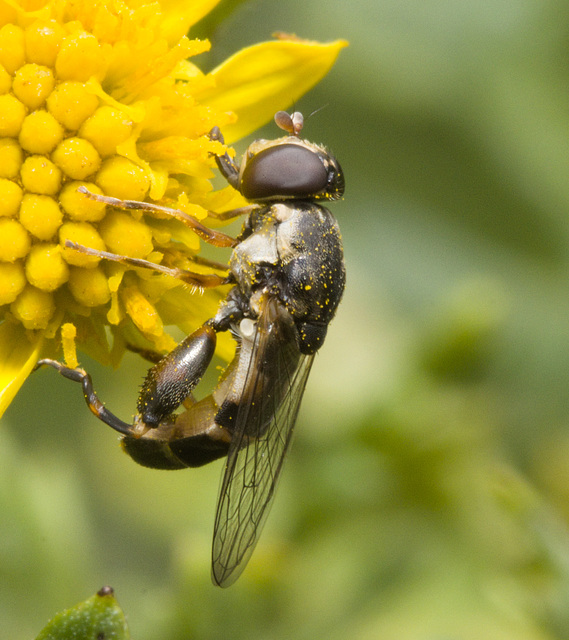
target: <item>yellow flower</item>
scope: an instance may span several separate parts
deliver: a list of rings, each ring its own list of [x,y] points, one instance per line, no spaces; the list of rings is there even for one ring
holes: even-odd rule
[[[200,248],[198,237],[177,219],[134,211],[122,211],[86,198],[77,188],[122,199],[146,200],[181,209],[201,220],[209,213],[243,205],[240,196],[232,189],[212,190],[212,154],[221,152],[221,143],[210,141],[206,134],[216,124],[223,130],[227,144],[253,131],[276,112],[294,102],[329,70],[345,41],[323,44],[284,37],[242,50],[207,75],[188,59],[209,49],[209,42],[186,37],[187,30],[216,5],[218,0],[165,0],[161,3],[144,0],[0,0],[0,416],[40,357],[64,357],[69,366],[76,366],[75,344],[105,364],[117,365],[127,345],[164,352],[175,346],[164,325],[176,325],[188,333],[213,314],[223,292],[215,290],[198,296],[172,277],[103,260],[65,247],[66,241],[171,266],[201,270],[193,261]],[[229,358],[229,343],[221,341],[222,352]]]

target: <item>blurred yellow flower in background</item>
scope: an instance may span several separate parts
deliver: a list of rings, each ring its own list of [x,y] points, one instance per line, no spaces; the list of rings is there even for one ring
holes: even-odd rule
[[[152,2],[143,0],[0,0],[0,411],[1,416],[40,357],[61,357],[62,351],[69,366],[76,366],[75,345],[104,364],[117,365],[127,345],[164,352],[176,345],[164,325],[176,325],[188,333],[213,313],[223,292],[213,290],[199,296],[172,277],[105,261],[64,247],[67,239],[95,249],[199,271],[208,268],[193,262],[201,247],[197,236],[177,219],[134,211],[123,211],[86,198],[77,188],[122,199],[147,200],[180,209],[203,221],[210,211],[224,211],[244,204],[232,188],[214,190],[209,180],[214,176],[212,155],[224,149],[219,143],[206,136],[214,125],[222,128],[227,144],[250,133],[271,118],[274,112],[293,103],[329,71],[345,41],[321,44],[286,36],[241,50],[210,73],[205,74],[189,59],[209,49],[209,41],[187,38],[188,29],[216,5],[218,0]],[[221,342],[227,358],[230,344]]]

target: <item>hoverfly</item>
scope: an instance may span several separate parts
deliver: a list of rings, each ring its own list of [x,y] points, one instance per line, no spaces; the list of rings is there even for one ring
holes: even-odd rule
[[[176,469],[201,466],[225,455],[226,461],[216,510],[212,556],[212,579],[215,585],[228,586],[239,577],[252,553],[271,504],[291,438],[307,380],[316,352],[322,345],[346,284],[340,229],[331,213],[317,202],[340,199],[344,190],[344,177],[338,162],[325,148],[301,139],[302,114],[278,112],[274,120],[288,134],[275,140],[257,140],[249,146],[239,167],[227,153],[215,158],[219,171],[252,204],[244,209],[248,216],[237,239],[207,228],[183,212],[136,201],[124,201],[83,191],[87,196],[120,208],[166,212],[184,221],[205,240],[217,246],[233,246],[227,276],[206,276],[67,243],[76,250],[135,267],[149,267],[199,287],[233,284],[217,313],[149,370],[139,396],[136,415],[132,424],[125,423],[105,408],[95,393],[90,374],[50,359],[40,360],[36,366],[50,365],[67,378],[82,384],[85,400],[95,416],[123,435],[122,447],[136,462],[151,468]],[[215,349],[217,332],[230,330],[237,344],[236,354],[211,394],[196,403],[191,393],[210,365]],[[209,133],[211,139],[225,141],[217,126]],[[186,410],[174,414],[183,402]]]

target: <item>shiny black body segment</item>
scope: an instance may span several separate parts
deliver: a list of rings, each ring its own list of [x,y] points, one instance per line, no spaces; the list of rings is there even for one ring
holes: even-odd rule
[[[217,313],[150,369],[140,392],[134,423],[123,422],[103,406],[94,391],[90,375],[81,369],[71,369],[54,360],[42,360],[37,364],[53,366],[64,376],[82,384],[85,399],[93,414],[123,435],[122,447],[138,464],[157,469],[177,469],[200,466],[225,456],[226,460],[215,518],[211,576],[215,585],[228,586],[241,574],[254,548],[269,509],[292,436],[304,389],[316,353],[321,346],[344,291],[345,271],[341,238],[337,222],[320,201],[340,199],[344,190],[344,178],[339,163],[322,147],[299,138],[302,115],[279,112],[274,119],[289,135],[273,141],[260,140],[251,144],[238,167],[226,153],[215,160],[226,180],[252,202],[240,235],[234,240],[217,231],[209,230],[182,212],[154,207],[182,220],[205,240],[217,246],[233,246],[227,278],[197,274],[74,245],[70,248],[135,267],[150,267],[199,287],[233,284]],[[210,365],[215,349],[217,332],[230,330],[237,343],[236,355],[211,393],[198,402],[193,397],[193,391]],[[88,197],[127,209],[153,210],[153,205],[99,196],[83,191]],[[223,142],[221,133],[216,127],[209,136]],[[175,412],[183,403],[184,411]]]

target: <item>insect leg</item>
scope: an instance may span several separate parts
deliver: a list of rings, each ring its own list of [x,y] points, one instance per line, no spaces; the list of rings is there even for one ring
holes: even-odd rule
[[[53,359],[43,359],[38,361],[34,370],[46,365],[54,368],[63,376],[82,385],[84,398],[91,412],[102,421],[123,435],[139,437],[150,429],[159,427],[186,399],[201,379],[212,359],[216,344],[216,331],[206,323],[185,339],[175,348],[150,369],[143,384],[138,401],[138,414],[134,424],[126,423],[107,410],[94,391],[91,376],[81,368],[70,368]]]
[[[222,271],[227,272],[229,269],[227,264],[221,263],[199,255],[191,256],[191,261],[196,264],[200,264],[201,265],[210,267],[210,268]]]
[[[178,219],[189,227],[203,240],[208,243],[218,247],[234,247],[236,244],[236,240],[230,236],[221,232],[208,228],[200,222],[194,217],[180,210],[166,207],[151,203],[132,200],[123,200],[116,198],[92,193],[85,186],[81,186],[76,190],[90,199],[112,206],[123,209],[132,209],[157,213],[162,213]]]
[[[239,178],[240,169],[226,151],[224,154],[215,156],[216,163],[220,172],[231,186],[238,191],[240,191]],[[208,212],[209,217],[222,221],[227,221],[242,215],[248,215],[260,207],[257,203],[219,213],[217,212]],[[224,144],[224,139],[223,135],[218,127],[214,127],[209,134],[209,139],[218,141]]]
[[[126,435],[133,435],[135,430],[133,425],[126,423],[121,420],[111,412],[106,409],[94,391],[91,377],[87,372],[80,368],[72,369],[53,359],[43,359],[38,361],[34,370],[46,365],[53,367],[63,376],[73,381],[81,383],[85,400],[89,408],[94,415],[102,421],[120,433]]]
[[[230,157],[226,151],[225,154],[221,156],[214,156],[219,170],[231,186],[238,190],[239,190],[239,168]],[[209,136],[210,140],[218,141],[224,144],[224,138],[218,126],[216,126],[210,131]]]
[[[214,274],[201,274],[178,268],[171,268],[145,260],[92,249],[66,239],[65,246],[82,253],[125,264],[135,267],[146,268],[154,270],[171,276],[200,289],[211,288],[219,286],[227,282],[227,277]]]
[[[211,395],[196,403],[192,400],[182,413],[172,414],[173,410],[190,399],[193,390],[209,366],[215,349],[216,330],[207,322],[150,370],[143,385],[139,399],[137,421],[150,429],[141,437],[126,436],[122,441],[123,449],[138,463],[148,467],[168,469],[200,466],[227,454],[230,436],[215,423],[217,408]]]
[[[216,344],[216,332],[210,325],[206,323],[185,339],[149,371],[142,386],[138,402],[138,410],[141,422],[151,428],[156,427],[184,402],[204,375],[213,357]]]
[[[165,354],[155,350],[137,346],[130,343],[126,343],[125,346],[128,350],[140,356],[153,364],[157,364],[163,358]]]
[[[240,216],[244,215],[248,215],[255,210],[260,208],[260,206],[256,204],[253,204],[238,208],[237,208],[222,212],[215,212],[209,211],[208,213],[209,217],[213,218],[219,221],[228,221]]]

